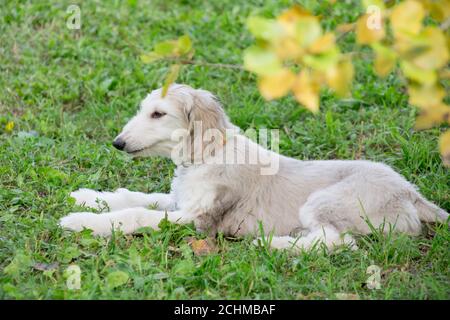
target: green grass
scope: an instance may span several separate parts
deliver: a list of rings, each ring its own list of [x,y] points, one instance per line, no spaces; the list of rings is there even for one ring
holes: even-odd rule
[[[143,159],[134,161],[112,148],[111,141],[136,110],[137,105],[149,90],[160,87],[168,64],[143,65],[138,58],[139,50],[149,51],[156,42],[177,37],[187,32],[194,40],[196,59],[217,63],[241,64],[243,49],[253,41],[244,26],[246,17],[253,12],[272,17],[291,4],[287,1],[199,1],[121,1],[84,1],[81,6],[82,30],[77,32],[66,28],[66,7],[74,1],[59,4],[49,1],[2,1],[0,7],[0,298],[62,299],[97,298],[130,299],[209,299],[224,298],[313,299],[336,298],[336,293],[352,293],[366,299],[450,299],[450,234],[447,226],[430,226],[417,238],[400,235],[381,236],[377,234],[357,240],[360,250],[352,251],[344,248],[332,254],[319,250],[298,255],[256,248],[251,245],[251,239],[217,239],[218,251],[207,256],[194,256],[185,240],[186,236],[203,237],[190,226],[167,225],[159,232],[148,230],[137,236],[117,234],[108,239],[93,237],[89,232],[75,233],[63,232],[57,225],[58,218],[79,209],[69,197],[70,192],[81,187],[108,190],[124,187],[145,192],[168,192],[174,167],[167,159]],[[407,97],[398,76],[392,75],[383,80],[374,76],[370,61],[355,59],[357,70],[352,100],[339,100],[326,91],[322,97],[320,114],[313,115],[303,109],[290,97],[271,102],[264,101],[257,91],[255,77],[244,71],[193,66],[184,69],[178,81],[214,92],[222,101],[233,122],[243,128],[281,128],[281,153],[300,159],[368,159],[387,163],[417,185],[425,196],[446,210],[450,210],[450,173],[442,165],[437,148],[437,139],[443,128],[413,133],[415,111],[407,105]],[[302,1],[315,13],[324,16],[324,27],[331,28],[340,23],[354,21],[359,14],[357,1],[340,1],[332,7],[321,1]],[[81,290],[67,290],[64,271],[71,263],[81,267]],[[381,268],[381,290],[369,290],[365,284],[367,268],[373,263]],[[129,274],[129,280],[114,289],[107,276],[119,270]],[[338,43],[344,51],[353,51],[355,37],[350,33]],[[37,263],[58,263],[52,271],[42,271],[32,267]],[[16,125],[11,134],[3,131],[6,121],[14,121]]]

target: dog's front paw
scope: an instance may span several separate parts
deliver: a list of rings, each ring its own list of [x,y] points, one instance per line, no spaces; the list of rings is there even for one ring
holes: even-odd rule
[[[101,215],[96,214],[89,212],[75,212],[77,213],[72,213],[60,219],[59,224],[62,228],[78,232],[83,230],[84,228],[93,230],[93,234],[98,235],[109,235],[111,232],[111,226],[104,223]]]
[[[80,206],[91,207],[89,208],[99,209],[100,205],[99,205],[101,200],[99,197],[99,192],[89,189],[80,189],[76,191],[75,191],[70,194],[70,198],[71,197],[75,199],[75,203]]]

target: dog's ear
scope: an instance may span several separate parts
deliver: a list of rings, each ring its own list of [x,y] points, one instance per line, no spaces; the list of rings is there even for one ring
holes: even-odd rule
[[[226,129],[235,128],[230,122],[221,105],[217,98],[209,92],[204,90],[193,90],[192,94],[192,105],[187,112],[187,117],[189,124],[189,131],[194,130],[195,122],[200,122],[202,127],[202,134],[209,129],[216,129],[224,133],[225,133]]]
[[[236,128],[229,120],[217,98],[208,91],[198,89],[191,91],[192,103],[186,110],[186,114],[188,125],[189,136],[191,143],[191,155],[194,162],[203,158],[207,155],[205,153],[211,154],[226,143],[226,130]]]

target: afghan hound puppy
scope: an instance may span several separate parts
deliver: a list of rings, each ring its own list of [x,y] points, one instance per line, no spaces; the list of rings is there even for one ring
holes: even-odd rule
[[[306,251],[318,243],[323,243],[329,248],[343,244],[354,246],[353,234],[367,234],[371,232],[371,227],[417,235],[421,229],[421,222],[447,221],[448,213],[425,199],[412,184],[385,164],[366,161],[331,160],[327,161],[303,161],[286,157],[265,148],[243,135],[229,120],[220,104],[210,92],[192,88],[186,85],[172,84],[163,99],[161,89],[152,91],[142,102],[139,111],[125,126],[113,143],[114,147],[136,157],[160,156],[169,157],[178,164],[169,194],[156,193],[148,194],[121,189],[114,192],[98,192],[93,190],[81,189],[70,194],[78,204],[98,209],[104,202],[111,211],[98,214],[90,212],[72,213],[60,220],[60,226],[77,232],[87,227],[97,235],[108,236],[114,228],[129,234],[142,227],[158,228],[160,221],[165,218],[174,223],[185,224],[193,222],[198,230],[214,234],[221,232],[226,235],[237,236],[252,235],[256,236],[272,235],[271,247]],[[147,209],[148,205],[155,205],[156,210]],[[261,223],[264,234],[260,232]]]

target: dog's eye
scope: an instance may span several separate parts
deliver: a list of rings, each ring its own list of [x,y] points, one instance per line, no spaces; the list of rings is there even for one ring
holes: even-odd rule
[[[156,111],[151,114],[151,118],[156,119],[160,118],[165,115],[167,114],[165,113]]]

